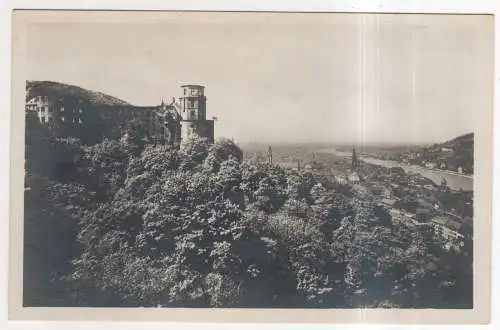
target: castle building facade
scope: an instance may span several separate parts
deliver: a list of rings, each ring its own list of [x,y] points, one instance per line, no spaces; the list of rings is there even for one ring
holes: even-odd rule
[[[183,85],[181,96],[167,104],[163,101],[157,106],[107,105],[97,105],[70,98],[56,98],[49,96],[36,96],[27,101],[25,108],[26,112],[36,115],[40,123],[55,129],[63,136],[72,136],[80,138],[84,142],[95,143],[101,141],[105,138],[114,139],[119,138],[132,123],[138,124],[141,129],[140,134],[156,143],[164,144],[174,147],[180,147],[181,143],[194,136],[205,138],[212,143],[214,139],[214,120],[206,120],[206,97],[204,93],[204,86],[196,85]]]

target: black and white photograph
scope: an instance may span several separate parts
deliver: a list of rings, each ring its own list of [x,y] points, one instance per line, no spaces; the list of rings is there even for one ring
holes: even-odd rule
[[[488,121],[492,113],[493,19],[487,15],[455,15],[223,12],[158,12],[134,19],[120,19],[128,14],[74,13],[42,13],[25,27],[22,62],[24,154],[24,185],[21,222],[22,243],[22,307],[209,309],[473,310],[477,306],[476,277],[484,268],[476,268],[477,243],[486,259],[489,237],[476,236],[477,221],[488,234],[489,216],[489,165],[480,165],[492,139]]]

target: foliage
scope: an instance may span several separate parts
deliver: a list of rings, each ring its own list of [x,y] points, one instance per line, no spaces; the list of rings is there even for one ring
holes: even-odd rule
[[[185,141],[180,151],[150,145],[131,132],[118,141],[106,140],[97,145],[82,147],[76,140],[58,140],[47,135],[44,139],[29,138],[25,222],[26,302],[31,305],[120,306],[247,307],[437,307],[470,306],[472,252],[470,243],[466,254],[442,251],[426,234],[393,219],[385,208],[355,198],[349,188],[325,177],[281,168],[273,164],[243,161],[240,148],[230,140],[220,140],[211,145],[206,140],[197,138]],[[53,146],[72,170],[65,176],[55,175],[44,162],[51,163],[38,148],[49,153]]]

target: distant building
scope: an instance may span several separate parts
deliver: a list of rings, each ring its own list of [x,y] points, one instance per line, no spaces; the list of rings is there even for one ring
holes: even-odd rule
[[[425,162],[425,167],[429,168],[430,169],[434,169],[436,166],[436,164],[431,162],[427,162],[426,164]]]
[[[348,182],[345,178],[339,177],[337,179],[336,177],[336,182],[341,185],[347,185],[348,183]]]
[[[457,169],[457,171],[459,174],[463,174],[463,169],[460,165]]]
[[[453,152],[453,149],[452,148],[442,147],[441,150],[443,152]]]
[[[448,250],[453,249],[458,250],[464,246],[464,235],[459,231],[461,224],[458,219],[451,216],[445,215],[440,215],[431,219],[430,223],[433,229],[434,235],[442,239],[443,241],[444,248]]]
[[[357,172],[352,172],[348,177],[348,181],[354,184],[356,184],[360,182],[360,178]]]

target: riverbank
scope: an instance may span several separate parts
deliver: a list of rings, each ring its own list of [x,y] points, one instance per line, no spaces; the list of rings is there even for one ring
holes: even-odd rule
[[[436,184],[440,184],[443,179],[446,180],[449,187],[454,190],[458,190],[473,191],[473,176],[466,175],[455,172],[435,169],[430,169],[416,165],[403,164],[390,160],[384,160],[372,157],[360,156],[361,161],[371,164],[386,167],[401,167],[405,172],[410,173],[408,172],[418,173],[431,180]],[[351,153],[334,149],[323,149],[316,151],[319,152],[330,153],[342,157],[351,158],[352,154]]]
[[[445,173],[462,177],[470,179],[473,179],[473,175],[460,174],[460,173],[452,171],[444,170],[428,169],[423,167],[417,166],[418,167],[424,169],[426,169],[433,172],[440,173]]]
[[[429,168],[417,165],[411,164],[400,164],[396,166],[406,166],[410,168],[414,168],[418,170],[424,170],[432,172],[439,174],[448,174],[457,176],[470,179],[473,179],[473,175],[469,175],[452,171],[446,170],[437,169],[433,168]],[[363,160],[363,156],[359,159]],[[381,160],[383,159],[378,159]]]

